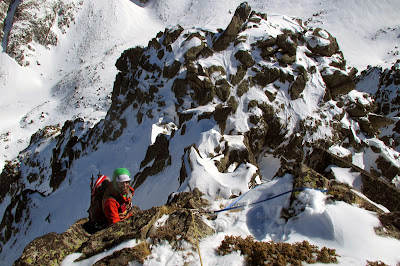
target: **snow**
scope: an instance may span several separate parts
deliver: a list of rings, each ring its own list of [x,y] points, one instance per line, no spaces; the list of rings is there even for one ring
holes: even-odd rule
[[[84,117],[93,126],[105,116],[111,102],[110,96],[117,71],[114,63],[125,49],[139,45],[143,46],[160,31],[178,24],[185,28],[201,28],[213,31],[227,26],[235,9],[243,1],[203,1],[183,0],[167,1],[155,0],[144,6],[139,6],[127,0],[115,0],[103,1],[85,0],[82,8],[77,14],[76,23],[59,36],[59,45],[48,49],[38,46],[32,60],[41,62],[23,68],[2,51],[0,56],[0,167],[28,146],[30,135],[48,125],[63,124],[66,120]],[[322,192],[307,190],[300,193],[298,205],[292,207],[300,214],[286,222],[280,215],[281,209],[289,207],[290,194],[239,210],[219,213],[216,220],[206,221],[217,233],[199,241],[204,265],[244,265],[244,259],[238,252],[221,257],[214,252],[226,235],[254,236],[259,241],[280,241],[291,242],[307,240],[313,244],[337,249],[339,265],[365,265],[367,260],[375,261],[380,260],[393,265],[400,262],[400,241],[375,235],[374,228],[381,225],[376,214],[342,202],[329,203]],[[172,162],[184,160],[186,169],[192,178],[179,185],[179,169],[168,168],[162,174],[164,178],[149,177],[135,194],[134,201],[141,209],[164,204],[170,191],[187,191],[195,187],[200,188],[211,202],[210,210],[218,210],[233,203],[236,199],[227,200],[231,196],[245,195],[237,204],[249,204],[293,189],[292,176],[274,179],[281,161],[266,152],[258,157],[260,169],[251,164],[231,165],[226,173],[220,173],[215,165],[219,157],[208,159],[223,138],[231,149],[244,150],[243,136],[221,134],[208,121],[188,122],[186,134],[178,140],[171,138],[170,151]],[[356,1],[293,1],[273,0],[265,1],[248,1],[252,8],[268,14],[268,25],[272,29],[278,25],[299,30],[299,25],[283,15],[299,17],[310,26],[324,28],[336,38],[348,64],[361,70],[372,64],[387,67],[400,58],[397,53],[400,19],[397,13],[400,5],[396,0],[380,1],[363,1],[362,5]],[[99,171],[111,177],[113,168],[126,167],[135,173],[145,155],[136,151],[145,151],[160,133],[171,136],[176,129],[174,117],[159,115],[153,121],[145,120],[143,126],[126,130],[125,137],[104,145],[98,150],[80,160],[69,171],[67,184],[46,198],[33,194],[30,212],[35,214],[30,227],[36,229],[25,236],[20,235],[18,248],[7,244],[2,248],[10,251],[3,263],[11,264],[32,239],[51,231],[62,233],[86,212],[88,206],[89,176]],[[287,90],[284,86],[278,91],[272,87],[267,90],[278,92],[277,100],[288,104],[289,108],[278,113],[283,120],[290,121],[289,129],[295,127],[301,119],[315,116],[316,107],[323,96],[324,89],[317,74],[313,75],[304,92],[304,97],[289,103]],[[153,247],[152,255],[145,261],[145,265],[200,265],[198,253],[191,250],[175,251],[168,242]],[[351,154],[355,165],[367,170],[374,168],[377,155],[371,151],[360,153],[341,147],[331,147],[330,152],[343,157]],[[129,240],[109,250],[81,262],[73,262],[80,254],[70,254],[61,265],[90,265],[120,249],[137,245],[139,240]],[[332,166],[331,170],[337,180],[348,184],[359,193],[361,185],[360,175],[349,170]],[[236,73],[236,64],[225,65],[235,49],[214,56],[201,63],[205,67],[213,64],[227,67],[227,74]],[[247,117],[241,101],[236,115],[227,123],[238,132],[248,131]],[[375,139],[369,139],[370,144],[383,150],[382,154],[393,164],[400,165],[400,155]],[[201,43],[199,39],[194,38],[182,47],[175,47],[176,53],[169,58],[170,63],[182,56],[188,49]],[[368,105],[372,100],[354,89],[349,95],[350,100]],[[196,114],[214,111],[216,104],[191,109],[185,112]],[[250,89],[244,100],[267,99],[263,93]],[[345,116],[341,122],[353,131],[358,142],[356,123]],[[258,170],[261,175],[256,181],[259,185],[250,190],[249,183]],[[324,45],[328,32],[320,31],[317,45]],[[373,93],[373,84],[363,80],[363,91]],[[309,68],[316,64],[303,57],[304,68]],[[342,111],[336,106],[327,113],[330,117]],[[253,39],[266,33],[252,28]],[[192,147],[183,155],[182,149],[194,143],[199,151]],[[8,206],[10,198],[6,197],[1,207]],[[272,36],[281,31],[277,28],[268,33]],[[318,137],[329,135],[327,127]],[[400,186],[400,176],[392,182]],[[167,217],[162,217],[158,222],[162,224]],[[71,197],[72,193],[85,196]],[[256,107],[252,113],[260,114]],[[43,185],[42,190],[51,190]],[[249,48],[240,46],[233,49]]]
[[[283,241],[291,243],[306,240],[319,247],[326,246],[337,250],[339,265],[366,265],[366,260],[375,261],[382,261],[390,265],[394,265],[399,262],[400,256],[397,251],[400,247],[400,241],[391,238],[376,236],[374,228],[381,224],[375,214],[343,202],[327,203],[325,194],[321,192],[312,190],[304,190],[298,197],[299,202],[295,209],[305,208],[300,214],[286,222],[280,216],[281,209],[288,207],[290,194],[240,210],[219,213],[216,220],[203,220],[216,230],[216,234],[205,238],[200,241],[200,251],[204,265],[244,265],[244,258],[237,253],[233,253],[223,257],[216,255],[215,249],[219,246],[225,235],[232,235],[245,237],[252,234],[258,241]],[[144,265],[183,265],[187,263],[200,266],[200,259],[198,253],[191,250],[175,251],[167,241],[156,246],[152,245],[152,254],[146,260]],[[268,182],[256,187],[244,196],[237,204],[243,204],[255,202],[286,191],[292,188],[292,176],[286,176],[281,179]],[[110,254],[112,251],[108,251],[81,262],[72,263],[80,254],[71,254],[63,261],[62,265],[88,265]],[[117,250],[127,247],[131,247],[136,242],[129,241],[112,249]],[[216,200],[212,203],[216,208],[222,203],[231,204],[226,200]],[[162,223],[167,217],[161,217],[158,222]]]
[[[348,184],[352,187],[354,187],[357,191],[361,191],[362,183],[361,178],[361,174],[357,172],[352,172],[352,168],[343,168],[331,166],[331,167],[327,168],[332,171],[335,177],[335,179],[342,183]]]
[[[79,253],[74,253],[68,256],[62,261],[60,265],[63,266],[73,265],[82,266],[88,266],[92,265],[103,258],[107,256],[111,255],[115,252],[121,250],[125,248],[131,248],[135,246],[140,243],[136,240],[127,240],[109,250],[105,250],[103,253],[96,255],[84,260],[77,262],[73,262],[77,259],[83,254]]]

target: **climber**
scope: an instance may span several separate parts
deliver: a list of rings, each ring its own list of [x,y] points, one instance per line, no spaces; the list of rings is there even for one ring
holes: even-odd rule
[[[113,173],[113,177],[112,181],[107,189],[104,194],[103,199],[103,210],[106,217],[109,225],[113,224],[132,216],[131,210],[132,208],[132,197],[134,193],[134,189],[130,185],[130,180],[131,180],[129,171],[125,168],[117,168]]]

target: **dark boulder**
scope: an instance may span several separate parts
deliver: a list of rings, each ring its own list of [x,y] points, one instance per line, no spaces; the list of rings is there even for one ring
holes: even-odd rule
[[[342,71],[336,70],[332,73],[333,72],[326,72],[322,74],[322,77],[326,85],[332,96],[335,96],[348,93],[354,89],[356,85],[353,79],[353,77]]]
[[[252,67],[255,63],[255,62],[251,55],[249,51],[240,50],[234,55],[236,59],[240,61],[241,63],[246,69]]]
[[[177,27],[178,28],[170,29],[166,29],[164,34],[164,38],[162,44],[165,46],[167,46],[171,44],[177,40],[180,35],[184,30],[179,24]]]
[[[332,37],[331,34],[326,31],[321,29],[322,28],[316,28],[313,32],[313,36],[311,37],[311,41],[308,42],[307,47],[312,52],[314,56],[331,56],[339,52],[339,47],[335,38]]]
[[[251,12],[251,8],[246,1],[237,8],[233,17],[231,21],[225,31],[215,40],[214,39],[213,46],[214,50],[219,51],[225,50],[236,38],[246,20],[248,19]]]

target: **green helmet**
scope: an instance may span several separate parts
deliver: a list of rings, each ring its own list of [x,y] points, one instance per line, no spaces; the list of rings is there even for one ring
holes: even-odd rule
[[[125,168],[118,168],[114,170],[113,175],[113,187],[116,191],[120,192],[117,185],[118,182],[124,182],[129,181],[131,180],[130,176],[130,172]]]

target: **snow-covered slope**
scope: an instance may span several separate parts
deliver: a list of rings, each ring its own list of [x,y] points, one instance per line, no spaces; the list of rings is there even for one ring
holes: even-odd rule
[[[134,202],[143,209],[164,204],[170,194],[199,188],[212,203],[210,209],[216,210],[233,202],[228,198],[245,193],[256,184],[265,183],[251,191],[243,201],[252,202],[287,191],[298,185],[296,168],[303,162],[312,165],[313,151],[321,148],[347,159],[347,168],[342,165],[320,165],[313,170],[329,170],[329,176],[372,196],[380,191],[363,191],[360,187],[368,171],[387,180],[385,186],[392,182],[398,185],[399,157],[398,142],[385,141],[377,137],[399,138],[394,131],[399,119],[395,107],[390,113],[376,112],[374,98],[378,90],[396,94],[395,85],[375,81],[382,71],[365,73],[356,87],[351,60],[358,66],[373,63],[346,58],[346,52],[333,30],[313,29],[291,17],[275,14],[252,14],[251,19],[243,18],[234,27],[238,32],[232,35],[217,33],[216,27],[226,28],[239,2],[230,2],[153,1],[139,6],[129,1],[109,1],[102,3],[86,0],[76,14],[75,23],[58,37],[58,44],[48,50],[37,46],[32,57],[40,63],[22,68],[3,53],[1,58],[7,68],[2,69],[5,87],[25,91],[24,86],[33,87],[25,99],[19,99],[22,119],[16,125],[11,117],[7,124],[9,133],[2,135],[10,159],[27,144],[26,138],[41,128],[31,139],[29,147],[13,162],[6,165],[2,175],[1,210],[4,223],[2,230],[2,258],[8,265],[19,257],[24,246],[37,237],[49,232],[62,233],[75,221],[85,216],[88,205],[90,176],[99,172],[110,175],[114,168],[124,166],[137,173],[134,184],[137,189]],[[365,264],[367,260],[381,260],[394,265],[398,260],[399,240],[375,235],[374,228],[380,226],[378,211],[373,213],[341,201],[330,201],[321,192],[304,191],[293,202],[289,194],[269,204],[248,208],[240,212],[219,214],[217,219],[208,223],[218,233],[201,241],[200,248],[205,255],[207,264],[243,264],[243,258],[237,253],[224,257],[216,256],[214,251],[225,235],[254,235],[256,239],[293,242],[306,239],[314,244],[337,249],[342,264]],[[307,25],[324,27],[322,16],[330,24],[335,20],[327,14],[346,14],[353,3],[337,2],[344,12],[340,12],[328,2],[312,6],[320,11],[329,10],[315,15],[307,5],[299,7],[294,2],[284,8],[295,7]],[[153,247],[153,253],[146,264],[181,264],[199,261],[192,251],[178,252],[166,243]],[[255,2],[253,8],[257,12],[283,6],[278,2]],[[377,7],[373,1],[363,10],[373,13],[396,5],[393,1]],[[297,216],[282,218],[282,207],[291,210]],[[365,26],[359,33],[363,36],[375,30]],[[2,111],[9,112],[13,108],[8,100]],[[31,82],[16,79],[23,72]],[[394,65],[390,75],[397,77],[398,66]],[[397,210],[395,205],[388,205],[384,211]],[[185,27],[175,25],[164,31],[163,26],[178,23]],[[139,45],[145,46],[127,50],[120,56],[121,51]],[[82,118],[65,124],[64,120]],[[351,219],[360,220],[355,227]],[[382,25],[393,25],[383,19]]]
[[[150,1],[146,4],[142,4],[138,1],[107,1],[103,3],[88,0],[84,1],[64,1],[66,6],[73,2],[79,7],[72,11],[73,20],[68,27],[64,26],[64,34],[55,24],[52,29],[58,40],[57,46],[48,45],[46,48],[33,42],[35,51],[30,51],[27,58],[31,65],[27,67],[21,67],[5,53],[7,43],[5,34],[2,44],[3,51],[0,55],[0,110],[1,114],[0,131],[0,164],[4,166],[5,160],[11,160],[23,149],[27,147],[30,135],[47,125],[54,125],[79,116],[92,119],[96,122],[105,115],[109,104],[107,97],[112,92],[112,85],[116,72],[113,64],[123,50],[134,45],[145,45],[156,32],[180,23],[184,28],[199,27],[211,30],[225,27],[229,22],[232,14],[241,1],[195,1],[191,0],[169,1]],[[276,13],[301,18],[308,26],[324,28],[336,37],[348,63],[361,71],[368,65],[379,65],[389,68],[399,57],[399,48],[398,41],[400,20],[396,12],[400,3],[395,0],[381,2],[367,1],[360,3],[353,1],[308,1],[304,3],[273,0],[275,1],[248,1],[254,8],[268,14]],[[10,31],[13,12],[20,1],[16,1],[6,19],[5,30]],[[65,90],[62,95],[54,96],[60,87]],[[3,1],[5,15],[10,1]],[[56,15],[57,20],[62,21],[61,15]],[[35,12],[46,12],[40,9]]]
[[[73,11],[74,21],[62,32],[56,23],[52,28],[58,39],[56,47],[50,44],[45,47],[33,41],[33,51],[29,50],[25,57],[25,61],[31,64],[26,67],[21,67],[4,52],[0,54],[0,88],[2,96],[0,100],[0,113],[1,155],[0,162],[4,166],[4,160],[11,160],[22,150],[27,147],[31,135],[39,129],[51,125],[63,124],[66,120],[81,117],[96,123],[99,119],[103,118],[109,107],[113,84],[117,71],[114,65],[116,60],[125,49],[137,45],[145,45],[151,37],[163,28],[162,24],[148,11],[126,0],[101,2],[95,1],[86,1],[80,2],[80,8]],[[46,12],[39,8],[36,12]],[[61,20],[60,15],[55,16]]]

